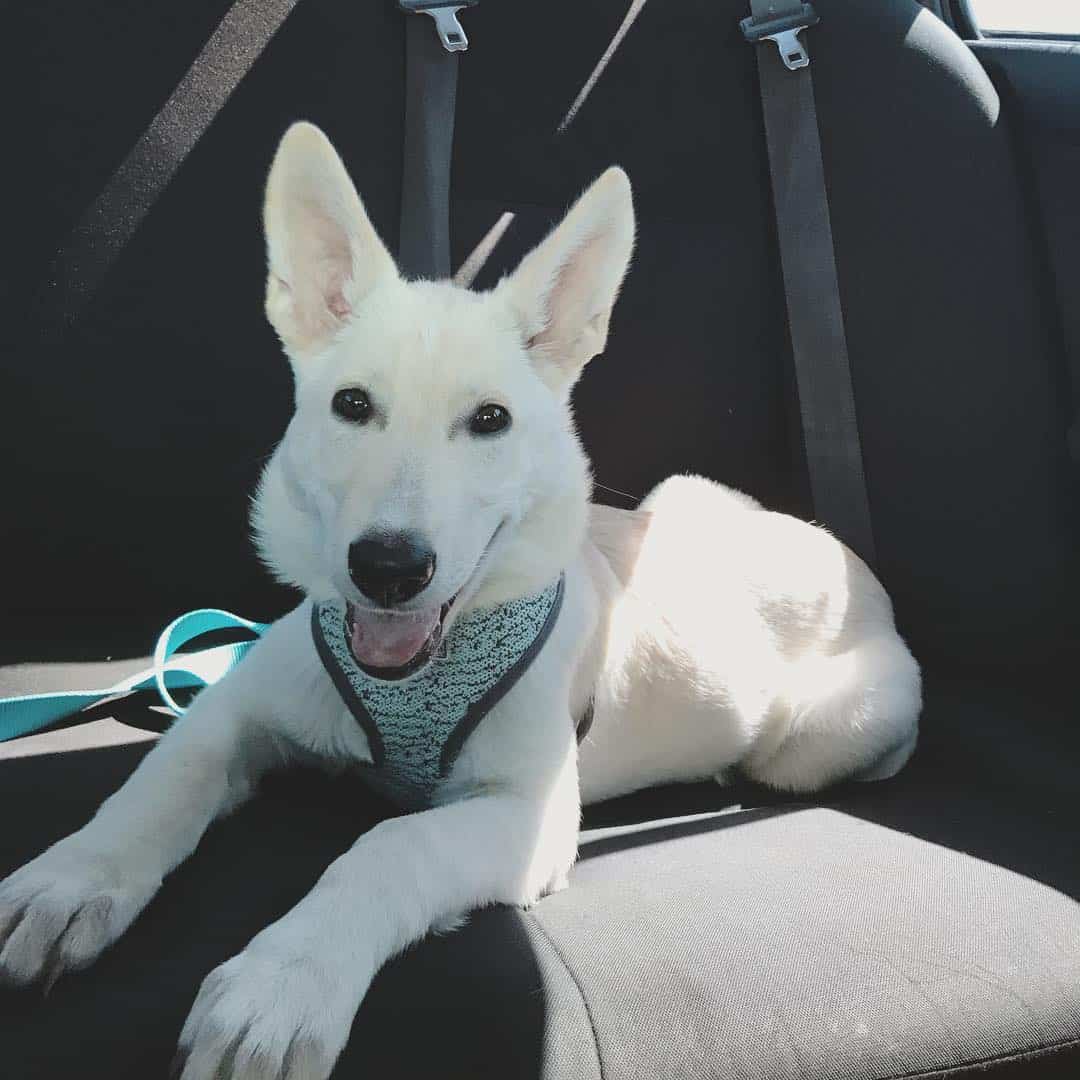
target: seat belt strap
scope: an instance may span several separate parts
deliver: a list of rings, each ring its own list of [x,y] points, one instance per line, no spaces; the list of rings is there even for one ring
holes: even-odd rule
[[[747,41],[758,45],[758,70],[782,268],[804,440],[815,516],[871,566],[876,558],[838,281],[809,55],[800,34],[820,21],[812,5],[794,0],[751,0],[751,15],[739,23]]]
[[[45,340],[60,340],[87,307],[109,270],[194,147],[293,10],[299,0],[235,0],[181,80],[127,154],[65,242],[51,266],[47,283],[37,298],[37,313]]]
[[[458,19],[457,11],[474,5],[478,0],[398,0],[399,7],[406,13],[431,16],[434,28],[425,17],[406,19],[406,79],[401,212],[398,257],[398,266],[408,277],[438,279],[450,277],[449,194],[459,56],[468,46],[468,39]]]

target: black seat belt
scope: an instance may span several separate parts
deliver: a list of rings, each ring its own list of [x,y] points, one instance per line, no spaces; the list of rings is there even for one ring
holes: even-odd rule
[[[439,279],[450,277],[449,194],[459,52],[466,50],[469,42],[456,14],[460,9],[473,6],[478,0],[398,0],[399,7],[407,13],[429,15],[434,21],[434,27],[425,19],[406,20],[406,89],[401,212],[398,257],[398,266],[407,276]]]
[[[52,263],[47,284],[38,298],[38,315],[46,340],[59,340],[87,306],[112,265],[238,85],[243,80],[297,4],[299,0],[235,0],[190,67],[82,217]]]
[[[835,260],[809,54],[798,34],[820,21],[812,5],[794,0],[750,0],[752,14],[739,24],[750,43],[770,42],[774,45],[758,51],[758,70],[781,259],[802,424],[815,516],[870,565],[876,560]]]

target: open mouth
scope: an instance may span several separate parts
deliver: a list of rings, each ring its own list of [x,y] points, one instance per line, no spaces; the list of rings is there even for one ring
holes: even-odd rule
[[[443,627],[458,594],[438,607],[418,611],[402,612],[368,611],[349,603],[346,610],[345,635],[350,652],[359,667],[368,675],[386,681],[398,680],[409,676],[424,667],[438,651],[443,639]]]
[[[437,654],[443,642],[443,630],[448,616],[460,596],[471,591],[467,581],[451,598],[440,606],[413,611],[373,611],[347,602],[344,633],[350,653],[361,670],[372,677],[387,681],[401,680],[420,670]],[[493,545],[507,523],[505,519],[494,529],[469,580],[473,581],[485,564]]]

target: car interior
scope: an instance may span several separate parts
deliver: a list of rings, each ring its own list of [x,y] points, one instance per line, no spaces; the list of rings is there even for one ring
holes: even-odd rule
[[[916,754],[897,776],[796,797],[743,781],[668,786],[587,807],[571,887],[525,910],[495,905],[401,955],[377,975],[333,1075],[518,1080],[861,1080],[1080,1077],[1080,731],[1077,714],[1080,402],[1080,19],[1024,23],[1030,0],[818,0],[798,42],[812,86],[875,570],[892,597],[900,630],[924,670],[924,705]],[[261,567],[250,543],[250,493],[290,414],[292,378],[262,308],[266,272],[259,203],[276,144],[291,121],[311,119],[333,139],[386,245],[420,273],[448,268],[478,289],[494,287],[608,165],[621,164],[634,184],[639,240],[606,345],[575,389],[575,418],[595,470],[595,501],[627,509],[670,473],[699,473],[751,494],[769,508],[830,525],[808,464],[805,411],[815,374],[800,366],[782,255],[806,209],[782,199],[767,135],[759,66],[779,42],[746,40],[749,0],[483,0],[435,22],[427,5],[331,0],[204,0],[76,5],[40,0],[4,12],[8,102],[1,420],[5,488],[0,698],[108,685],[146,667],[157,633],[180,612],[206,606],[269,622],[299,601]],[[125,936],[90,969],[60,980],[50,994],[0,989],[0,1076],[14,1080],[164,1077],[199,981],[306,894],[328,863],[392,809],[350,778],[297,766],[269,777],[255,799],[213,828]],[[170,724],[154,692],[142,690],[0,743],[0,878],[85,822]],[[469,37],[435,109],[409,77],[412,35],[438,53],[457,26]],[[446,218],[446,250],[437,252],[411,189],[438,143],[449,171],[427,213]],[[438,128],[423,138],[407,117],[427,107]],[[983,6],[1006,21],[980,26]]]

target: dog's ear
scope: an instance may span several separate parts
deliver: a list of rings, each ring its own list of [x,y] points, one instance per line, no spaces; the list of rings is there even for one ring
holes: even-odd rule
[[[604,349],[611,312],[632,255],[635,224],[630,182],[622,170],[613,166],[600,176],[569,211],[563,221],[523,260],[515,272],[500,285],[517,314],[529,352],[544,379],[557,390],[570,387],[587,361]]]
[[[264,206],[264,226],[268,252],[267,316],[294,360],[326,343],[365,295],[383,278],[397,275],[393,259],[379,239],[339,156],[323,132],[310,123],[296,123],[283,136],[269,173]]]

